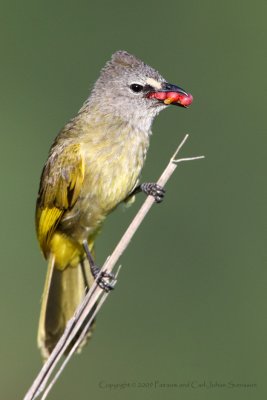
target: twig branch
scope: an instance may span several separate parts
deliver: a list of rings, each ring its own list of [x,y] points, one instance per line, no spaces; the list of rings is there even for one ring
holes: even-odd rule
[[[108,295],[95,282],[85,297],[83,301],[77,309],[73,317],[68,323],[62,336],[48,359],[44,365],[23,400],[34,400],[44,391],[42,398],[44,400],[60,375],[87,332],[96,314],[102,306]],[[116,264],[118,260],[129,244],[136,231],[142,222],[144,218],[154,203],[154,197],[148,196],[140,209],[129,226],[111,255],[105,262],[100,272],[104,271],[111,272]],[[177,167],[177,163],[205,158],[204,156],[176,159],[177,156],[187,139],[189,135],[186,135],[178,147],[176,151],[157,183],[162,186],[166,186],[165,185]],[[64,353],[87,319],[89,314],[96,304],[96,309],[94,313],[83,329],[70,352],[56,372],[55,371],[57,365],[61,360]],[[54,376],[48,385],[48,381],[54,371],[54,375]]]
[[[65,359],[52,379],[44,392],[42,397],[41,400],[45,400],[50,391],[56,382],[66,366],[72,356],[79,347],[82,342],[86,336],[88,332],[88,330],[92,322],[102,306],[106,299],[109,294],[109,292],[105,292],[102,296],[98,302],[97,306],[89,321],[88,321],[80,335],[71,349]],[[117,279],[118,274],[120,270],[121,266],[120,265],[115,275],[115,279]]]

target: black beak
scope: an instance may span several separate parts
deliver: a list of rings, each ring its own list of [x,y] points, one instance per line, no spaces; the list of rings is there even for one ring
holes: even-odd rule
[[[188,96],[188,93],[183,89],[178,86],[166,82],[162,84],[162,88],[158,91],[167,92],[176,92],[186,96]]]

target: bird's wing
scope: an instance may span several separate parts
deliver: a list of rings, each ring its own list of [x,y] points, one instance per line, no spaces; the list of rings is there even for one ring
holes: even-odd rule
[[[71,145],[59,148],[58,151],[52,151],[43,171],[41,179],[36,211],[36,226],[38,239],[44,254],[47,254],[49,249],[49,242],[54,232],[64,213],[73,207],[79,195],[84,178],[84,159],[79,144],[71,144]]]

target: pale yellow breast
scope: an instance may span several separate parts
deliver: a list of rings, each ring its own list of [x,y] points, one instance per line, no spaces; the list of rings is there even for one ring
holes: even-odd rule
[[[147,135],[139,131],[130,133],[123,131],[120,135],[112,138],[110,136],[97,143],[89,143],[84,147],[86,168],[85,177],[85,186],[89,188],[88,197],[94,196],[94,200],[103,211],[108,212],[112,209],[119,203],[125,199],[135,186],[138,180],[146,155],[148,144],[148,140]]]
[[[64,218],[64,229],[69,231],[69,234],[80,241],[86,237],[94,234],[98,230],[106,216],[110,212],[131,193],[137,183],[145,159],[148,146],[148,137],[144,132],[136,131],[130,131],[124,130],[120,130],[120,134],[115,134],[112,136],[111,132],[100,139],[100,135],[92,136],[86,141],[82,143],[81,150],[85,160],[85,176],[80,195],[73,209],[67,213]]]

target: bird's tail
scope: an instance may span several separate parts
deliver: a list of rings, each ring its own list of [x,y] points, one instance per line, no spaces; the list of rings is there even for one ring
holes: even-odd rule
[[[44,359],[47,359],[63,333],[67,323],[74,313],[77,307],[83,299],[87,290],[92,284],[93,278],[90,272],[90,268],[86,260],[75,267],[70,266],[60,271],[55,264],[55,257],[51,254],[48,261],[48,267],[43,294],[42,299],[41,310],[38,331],[38,339],[37,337],[38,346]],[[91,335],[91,327],[86,338],[88,339]]]

